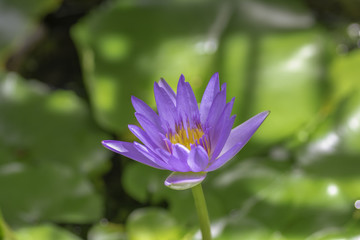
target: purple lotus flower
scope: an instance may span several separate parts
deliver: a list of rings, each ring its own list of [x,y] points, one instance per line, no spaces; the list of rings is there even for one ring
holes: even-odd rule
[[[226,104],[226,84],[222,85],[220,89],[218,72],[211,77],[204,93],[199,108],[197,101],[190,85],[181,74],[179,81],[176,94],[163,78],[154,85],[154,93],[159,115],[140,99],[132,96],[132,103],[136,111],[135,115],[142,128],[135,125],[128,125],[130,130],[143,144],[136,142],[127,142],[111,140],[106,140],[101,143],[110,150],[137,161],[155,168],[174,171],[165,181],[165,185],[174,189],[187,189],[203,181],[207,172],[213,171],[219,168],[236,155],[249,140],[268,115],[269,111],[260,113],[233,129],[232,128],[235,117],[231,115],[234,98]]]

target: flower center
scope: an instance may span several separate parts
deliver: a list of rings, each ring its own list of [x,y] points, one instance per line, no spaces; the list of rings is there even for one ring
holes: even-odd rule
[[[209,156],[210,154],[210,143],[202,128],[200,124],[195,128],[184,128],[184,126],[178,126],[178,124],[175,128],[176,132],[175,134],[171,133],[166,134],[166,136],[170,141],[173,145],[178,143],[184,146],[190,150],[191,149],[191,145],[202,146],[207,152]],[[168,149],[170,153],[171,151],[171,147],[166,144],[166,145]]]

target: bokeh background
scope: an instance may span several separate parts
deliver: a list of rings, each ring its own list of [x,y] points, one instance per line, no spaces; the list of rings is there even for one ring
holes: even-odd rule
[[[250,142],[233,160],[217,171],[209,174],[203,184],[216,240],[259,239],[358,239],[360,235],[360,211],[353,206],[360,196],[360,0],[239,0],[235,1],[73,0],[0,0],[0,210],[0,239],[9,240],[184,240],[199,239],[197,220],[190,191],[173,191],[162,185],[169,172],[144,166],[106,150],[100,143],[103,139],[135,140],[126,125],[136,123],[129,96],[135,95],[154,107],[153,82],[164,77],[174,89],[182,72],[200,100],[208,80],[214,72],[219,72],[221,82],[228,83],[228,99],[236,97],[233,113],[237,115],[236,125],[259,112],[271,109],[271,114]]]

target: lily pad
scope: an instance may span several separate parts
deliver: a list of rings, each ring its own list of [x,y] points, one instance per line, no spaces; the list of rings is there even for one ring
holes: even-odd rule
[[[105,220],[103,220],[98,224],[93,226],[90,230],[88,234],[88,240],[126,240],[128,239],[123,225],[112,223]]]
[[[43,240],[47,239],[66,240],[78,240],[82,239],[73,234],[59,227],[49,224],[43,224],[45,225],[40,225],[32,227],[28,227],[20,229],[16,232],[16,239],[19,240]]]
[[[102,199],[90,182],[90,178],[98,181],[98,177],[107,169],[108,165],[107,159],[109,154],[100,144],[101,140],[109,137],[97,127],[91,120],[86,104],[71,91],[58,91],[52,92],[44,85],[35,81],[28,82],[13,74],[5,74],[0,81],[0,139],[2,143],[0,149],[0,205],[3,209],[4,216],[11,225],[51,220],[65,222],[83,223],[99,219],[102,212]]]
[[[2,214],[0,211],[0,239],[5,240],[16,240],[14,234],[13,234],[4,220],[2,216]]]
[[[129,239],[136,240],[158,240],[181,239],[183,234],[182,230],[181,225],[177,223],[167,211],[162,209],[156,208],[144,208],[135,210],[129,217],[127,224],[128,235]]]
[[[126,131],[127,124],[134,121],[133,110],[130,100],[131,95],[137,96],[151,105],[154,105],[153,89],[153,83],[164,77],[174,89],[181,73],[190,81],[199,99],[199,90],[204,88],[204,82],[208,81],[215,70],[210,70],[214,60],[217,43],[213,42],[207,31],[213,22],[213,14],[217,14],[216,5],[212,4],[204,5],[192,5],[189,9],[185,4],[181,7],[174,5],[158,5],[154,7],[137,6],[129,8],[120,3],[116,3],[95,12],[83,20],[73,30],[73,35],[79,49],[85,74],[85,81],[95,112],[96,119],[105,128],[120,133]],[[202,14],[201,22],[197,17]],[[121,24],[126,22],[131,22],[131,24]]]

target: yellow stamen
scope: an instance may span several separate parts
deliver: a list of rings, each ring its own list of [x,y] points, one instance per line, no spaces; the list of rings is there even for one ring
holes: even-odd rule
[[[191,145],[195,144],[196,145],[201,145],[207,152],[209,156],[210,154],[210,144],[208,139],[204,134],[203,130],[200,124],[199,124],[195,127],[197,128],[193,128],[187,127],[187,129],[186,129],[182,126],[176,125],[175,128],[176,133],[175,134],[171,133],[166,134],[166,136],[170,141],[173,144],[177,144],[177,143],[181,144],[190,150],[191,149]],[[169,146],[166,142],[166,146],[169,152],[170,152],[171,146]]]

